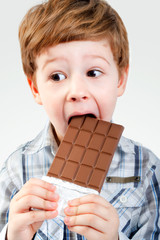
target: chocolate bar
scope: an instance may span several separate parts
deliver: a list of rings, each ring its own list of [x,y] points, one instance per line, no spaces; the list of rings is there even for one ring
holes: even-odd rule
[[[100,192],[103,184],[115,151],[120,138],[123,131],[124,127],[120,125],[104,121],[93,118],[85,115],[72,118],[65,135],[61,143],[54,159],[52,163],[48,172],[47,176],[59,178],[66,181],[74,183],[87,188],[91,188],[96,190]]]

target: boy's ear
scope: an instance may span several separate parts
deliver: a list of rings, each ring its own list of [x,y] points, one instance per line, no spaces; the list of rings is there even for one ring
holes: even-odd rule
[[[126,87],[128,76],[129,66],[127,66],[123,71],[121,74],[120,78],[119,79],[117,89],[118,87],[118,97],[123,95],[124,92]]]
[[[31,79],[27,77],[27,80],[32,93],[34,98],[36,102],[37,103],[41,105],[42,105],[42,103],[40,95],[37,88],[34,84],[32,80]]]

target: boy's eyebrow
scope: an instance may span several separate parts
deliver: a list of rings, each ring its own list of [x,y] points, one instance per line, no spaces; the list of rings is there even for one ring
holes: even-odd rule
[[[58,60],[62,60],[66,61],[66,58],[64,57],[55,57],[53,58],[47,59],[43,65],[42,68],[43,70],[46,66],[46,65],[50,63]]]
[[[110,65],[110,63],[105,57],[97,55],[91,54],[93,55],[85,55],[85,57],[91,58],[89,57],[94,58],[99,58],[106,62],[108,62],[106,63]]]
[[[62,60],[66,61],[68,60],[64,57],[54,57],[56,58],[51,58],[46,60],[42,67],[43,70],[46,66],[46,65],[50,63],[58,60]],[[110,63],[105,57],[93,54],[91,55],[85,55],[84,58],[99,58],[106,62],[106,63],[110,65]]]

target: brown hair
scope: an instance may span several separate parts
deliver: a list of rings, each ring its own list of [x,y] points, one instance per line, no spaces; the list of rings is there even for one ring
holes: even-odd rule
[[[25,16],[19,28],[19,36],[23,68],[25,73],[28,77],[33,78],[36,68],[35,57],[44,51],[48,47],[61,43],[77,40],[96,40],[106,38],[109,40],[115,62],[117,63],[118,68],[120,75],[124,68],[128,66],[129,62],[129,50],[127,34],[125,27],[119,15],[105,0],[48,0],[48,1],[38,5],[30,9]]]

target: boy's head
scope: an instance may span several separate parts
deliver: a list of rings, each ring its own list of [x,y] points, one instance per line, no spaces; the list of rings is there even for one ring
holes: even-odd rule
[[[116,12],[103,0],[51,0],[33,8],[26,15],[20,27],[19,35],[21,47],[23,67],[36,102],[43,105],[50,120],[56,131],[59,141],[63,138],[69,121],[71,117],[77,115],[92,114],[99,119],[110,121],[114,111],[117,99],[124,92],[127,80],[129,59],[128,43],[127,34],[122,21]]]
[[[124,25],[121,19],[115,10],[104,0],[50,0],[42,4],[36,6],[29,10],[22,22],[19,29],[19,38],[21,47],[21,51],[23,67],[25,73],[30,79],[35,80],[36,65],[35,58],[47,48],[51,46],[66,42],[81,40],[97,40],[106,38],[109,42],[116,63],[118,68],[119,74],[129,65],[129,51],[127,33]]]

